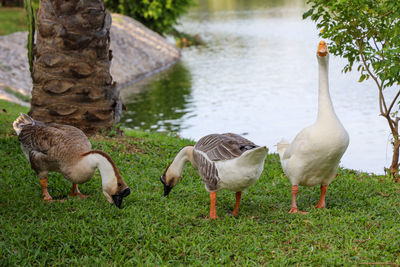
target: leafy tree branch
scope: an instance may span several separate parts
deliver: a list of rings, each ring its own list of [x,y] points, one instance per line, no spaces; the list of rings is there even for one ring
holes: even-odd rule
[[[393,139],[393,156],[390,168],[390,173],[399,183],[399,155],[400,141],[398,125],[399,121],[400,71],[400,2],[388,0],[307,0],[312,7],[303,14],[303,19],[310,17],[321,31],[320,36],[330,40],[330,51],[335,55],[345,58],[347,62],[343,69],[344,72],[352,71],[354,64],[358,65],[357,70],[360,74],[359,83],[372,77],[378,89],[380,115],[387,120]],[[385,94],[386,90],[395,91],[391,94]]]

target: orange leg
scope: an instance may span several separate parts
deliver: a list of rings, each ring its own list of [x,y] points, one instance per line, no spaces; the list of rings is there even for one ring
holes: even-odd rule
[[[87,196],[81,193],[78,188],[77,184],[73,183],[72,190],[70,194],[72,196],[78,196],[82,198],[86,198]]]
[[[306,214],[307,212],[300,211],[297,207],[296,201],[297,193],[298,195],[298,190],[299,190],[297,185],[293,185],[292,188],[292,201],[291,208],[289,212],[290,213],[295,213],[300,212],[298,213]]]
[[[240,203],[241,199],[242,192],[236,192],[236,203],[232,214],[235,218],[236,217],[238,216],[239,208]]]
[[[48,194],[47,185],[47,177],[43,179],[40,179],[40,183],[42,188],[42,193],[44,198],[42,199],[45,201],[53,201],[53,200],[49,193]]]
[[[215,220],[217,218],[216,209],[216,200],[217,192],[210,192],[210,198],[211,202],[210,211],[210,218]]]
[[[319,202],[315,207],[316,208],[321,208],[321,209],[325,208],[325,197],[327,189],[327,185],[321,185],[321,194]]]

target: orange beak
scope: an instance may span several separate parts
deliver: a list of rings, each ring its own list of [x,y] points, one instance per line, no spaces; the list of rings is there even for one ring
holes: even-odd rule
[[[327,45],[324,41],[320,41],[319,45],[318,46],[317,54],[321,57],[325,57],[328,53]]]

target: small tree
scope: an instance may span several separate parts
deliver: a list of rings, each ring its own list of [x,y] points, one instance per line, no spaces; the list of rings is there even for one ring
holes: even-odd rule
[[[399,174],[399,150],[400,146],[399,129],[399,113],[400,55],[400,1],[386,0],[308,0],[307,4],[311,4],[311,8],[303,14],[303,19],[309,17],[317,23],[317,27],[321,30],[320,36],[331,40],[329,47],[331,53],[346,58],[348,62],[343,71],[351,71],[355,64],[360,74],[359,82],[372,78],[378,88],[380,115],[385,118],[391,131],[393,148],[393,156],[390,168],[390,173],[396,181],[400,183]],[[396,90],[393,97],[388,96],[387,90]]]

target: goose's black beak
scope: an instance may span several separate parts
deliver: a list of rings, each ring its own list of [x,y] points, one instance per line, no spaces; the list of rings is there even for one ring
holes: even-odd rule
[[[160,180],[164,186],[164,196],[168,196],[168,195],[172,189],[174,187],[171,187],[165,183],[164,178],[163,180],[163,175],[162,177],[161,175]]]
[[[122,202],[124,197],[128,196],[130,193],[130,188],[128,187],[121,192],[115,195],[112,195],[112,199],[113,199],[115,205],[119,208],[121,208]]]

